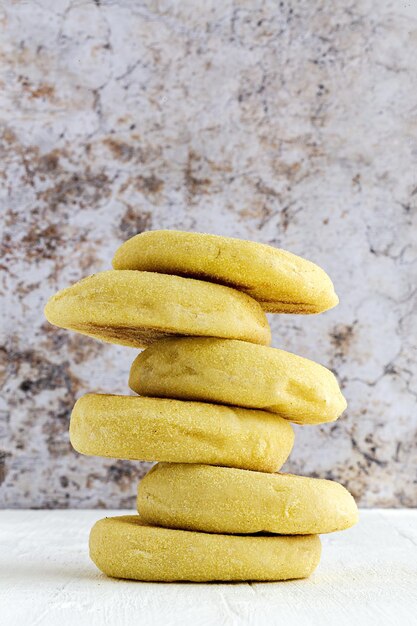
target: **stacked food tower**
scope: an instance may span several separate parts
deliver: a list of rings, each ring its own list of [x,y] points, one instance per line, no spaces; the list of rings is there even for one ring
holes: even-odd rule
[[[357,508],[349,492],[337,482],[278,473],[292,450],[294,435],[291,424],[318,424],[336,420],[347,406],[333,374],[323,366],[293,354],[269,347],[271,334],[265,313],[320,313],[339,303],[328,275],[316,265],[290,253],[262,244],[211,235],[171,231],[154,231],[137,235],[119,247],[113,260],[113,270],[95,274],[56,294],[47,303],[45,314],[50,323],[113,343],[144,349],[132,364],[129,385],[139,396],[88,394],[77,401],[71,417],[70,436],[74,448],[83,454],[158,462],[140,483],[138,491],[138,515],[100,519],[90,532],[90,557],[106,575],[148,581],[277,580],[306,577],[318,566],[321,548],[318,535],[348,528],[357,521]]]

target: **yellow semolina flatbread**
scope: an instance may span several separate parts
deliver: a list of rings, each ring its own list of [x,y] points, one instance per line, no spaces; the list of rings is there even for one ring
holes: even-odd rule
[[[265,311],[273,313],[293,313],[310,314],[319,313],[338,305],[338,299],[331,281],[327,274],[317,265],[291,253],[265,244],[208,234],[161,230],[141,233],[122,244],[116,252],[113,259],[113,268],[119,270],[143,270],[196,278],[230,286],[242,291],[259,301]]]
[[[214,402],[269,411],[299,424],[318,424],[336,420],[347,406],[334,374],[317,363],[285,351],[240,341],[211,338],[169,338],[158,342],[138,355],[131,367],[129,382],[131,389],[142,395]]]
[[[135,347],[144,347],[163,337],[177,335],[217,336],[227,338],[234,338],[267,345],[271,339],[270,329],[265,314],[258,303],[248,296],[228,287],[191,279],[149,272],[110,270],[90,276],[52,296],[45,307],[45,315],[49,322],[57,326],[68,329],[112,343]]]
[[[79,453],[125,459],[152,461],[156,460],[183,463],[202,463],[273,472],[282,466],[291,452],[294,440],[294,434],[290,423],[265,412],[203,403],[155,398],[92,394],[87,394],[78,400],[73,409],[70,425],[70,439],[73,446]]]
[[[157,525],[188,530],[219,533],[246,534],[265,532],[289,535],[327,533],[348,528],[357,522],[358,512],[354,499],[342,485],[332,481],[285,474],[270,474],[247,470],[201,465],[168,464],[162,463],[153,467],[138,485],[138,512],[146,522]]]
[[[321,551],[320,539],[316,536],[240,536],[200,533],[162,528],[149,525],[138,516],[132,515],[100,519],[93,527],[90,533],[90,557],[99,569],[108,576],[145,581],[274,581],[309,577],[319,563]]]

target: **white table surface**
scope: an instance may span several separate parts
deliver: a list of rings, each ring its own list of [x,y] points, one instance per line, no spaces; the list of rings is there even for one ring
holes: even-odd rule
[[[2,626],[65,626],[69,624],[95,626],[148,626],[266,625],[273,624],[357,626],[361,624],[399,626],[417,624],[417,509],[411,510],[362,510],[359,525],[347,531],[323,536],[322,562],[310,579],[276,583],[195,584],[191,583],[143,583],[110,579],[101,574],[89,560],[87,544],[89,529],[96,520],[107,515],[121,515],[124,511],[0,511],[0,622]]]

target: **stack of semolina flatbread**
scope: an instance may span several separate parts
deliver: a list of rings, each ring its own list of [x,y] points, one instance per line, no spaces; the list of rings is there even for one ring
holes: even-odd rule
[[[278,473],[291,451],[295,437],[291,424],[319,424],[336,420],[347,406],[334,375],[323,366],[290,353],[269,347],[271,335],[265,312],[312,314],[332,308],[339,302],[328,275],[316,265],[290,253],[263,244],[211,235],[172,231],[157,231],[141,233],[124,243],[114,255],[113,270],[95,274],[58,293],[48,301],[44,314],[52,324],[112,343],[144,349],[131,366],[129,385],[138,396],[87,394],[76,402],[71,418],[70,437],[74,448],[82,454],[157,462],[138,487],[138,515],[100,519],[90,532],[90,558],[109,576],[149,581],[278,580],[308,577],[317,566],[321,550],[318,534],[347,529],[357,521],[357,509],[350,492],[334,481]]]

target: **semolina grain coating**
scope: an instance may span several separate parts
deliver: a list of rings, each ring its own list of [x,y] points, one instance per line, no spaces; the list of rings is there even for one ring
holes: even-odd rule
[[[119,271],[111,270],[92,275],[59,292],[50,298],[45,308],[45,315],[49,322],[57,326],[68,329],[112,343],[135,347],[144,347],[164,337],[175,335],[208,336],[242,339],[246,341],[268,345],[271,339],[270,328],[264,312],[257,302],[245,294],[231,288],[206,282],[150,272],[123,270]]]
[[[193,581],[197,582],[220,581],[275,581],[307,577],[314,571],[320,560],[321,544],[318,536],[238,536],[200,533],[162,528],[149,525],[137,515],[103,518],[94,525],[90,533],[90,557],[99,569],[108,576],[143,581]]]
[[[123,243],[116,252],[113,259],[113,268],[119,270],[128,269],[158,272],[200,279],[233,287],[246,293],[259,302],[265,311],[273,313],[288,313],[311,314],[323,312],[337,305],[339,301],[330,278],[325,271],[315,264],[292,253],[261,243],[202,233],[194,233],[170,230],[159,230],[141,233]]]
[[[294,440],[294,434],[290,423],[266,412],[202,403],[156,398],[95,394],[87,394],[77,401],[72,412],[70,426],[70,441],[77,451],[84,454],[135,460],[192,463],[203,463],[274,472],[283,465],[290,453]]]
[[[289,535],[329,533],[349,528],[357,522],[358,512],[354,499],[342,485],[333,481],[286,474],[277,474],[197,464],[193,465],[166,463],[159,463],[151,469],[138,486],[138,510],[142,518],[151,524],[187,530],[218,533],[247,534],[265,532]]]
[[[285,351],[265,346],[260,346],[241,341],[212,338],[170,338],[159,341],[138,355],[131,367],[129,382],[131,389],[142,395],[213,402],[269,411],[298,424],[319,424],[336,420],[346,408],[346,403],[335,377],[331,371],[312,361]]]

